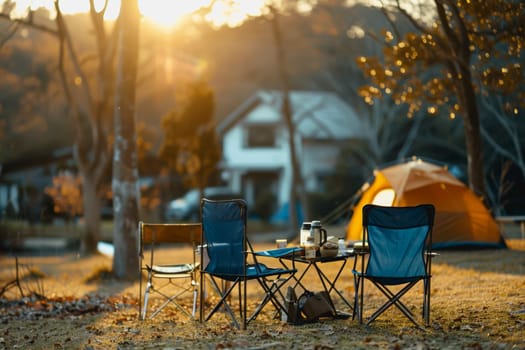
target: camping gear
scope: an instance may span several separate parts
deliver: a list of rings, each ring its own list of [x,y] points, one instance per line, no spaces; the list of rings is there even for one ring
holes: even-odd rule
[[[365,280],[369,281],[381,291],[388,300],[374,312],[367,321],[367,326],[385,311],[394,305],[419,328],[417,317],[400,299],[419,282],[423,281],[423,301],[421,311],[425,326],[429,327],[431,282],[432,232],[435,211],[433,206],[427,204],[408,207],[388,207],[368,204],[363,209],[363,223],[364,235],[362,242],[368,241],[369,254],[360,254],[361,260],[361,269],[353,268],[355,294],[354,315],[357,314],[359,322],[363,324],[364,288]]]
[[[308,240],[308,237],[310,237],[311,222],[303,222],[300,232],[300,246],[303,247],[305,247],[304,246]]]
[[[139,311],[141,321],[146,318],[148,310],[148,303],[150,296],[154,294],[162,297],[164,301],[161,306],[155,309],[149,318],[153,318],[167,306],[174,305],[189,317],[194,318],[196,313],[198,286],[197,274],[201,263],[196,260],[195,248],[200,241],[201,231],[201,223],[192,224],[176,223],[163,224],[157,223],[148,223],[140,221],[138,227],[138,232],[140,267],[139,300]],[[158,251],[173,243],[183,244],[194,252],[192,261],[182,261],[175,256],[171,257],[166,261]],[[188,292],[193,292],[193,304],[190,314],[180,300],[184,300],[181,296]],[[143,272],[147,273],[145,284],[144,298],[142,300],[143,280]]]
[[[309,236],[308,239],[305,243],[304,245],[304,249],[305,255],[304,254],[305,259],[311,260],[316,259],[317,255],[317,250],[318,252],[319,247],[314,244],[313,241],[312,242]]]
[[[396,206],[411,206],[423,203],[429,203],[434,205],[436,211],[433,235],[433,249],[476,247],[505,247],[499,228],[491,214],[478,197],[466,186],[449,172],[446,167],[430,163],[419,159],[406,162],[378,169],[374,173],[373,181],[364,184],[362,196],[355,206],[347,228],[347,240],[357,241],[362,239],[362,208],[367,204],[378,204]]]
[[[316,220],[311,222],[310,236],[313,238],[314,245],[318,247],[320,247],[326,242],[327,238],[327,232],[326,230],[322,228],[321,222]]]
[[[330,300],[330,296],[326,291],[314,292],[306,290],[297,298],[294,288],[289,285],[287,292],[286,300],[287,318],[287,323],[295,325],[301,325],[307,323],[317,322],[321,318],[334,318],[337,314]]]
[[[224,310],[236,327],[245,330],[248,323],[255,319],[262,309],[268,304],[272,305],[280,312],[284,312],[285,307],[281,299],[282,293],[281,289],[293,276],[296,271],[293,264],[291,268],[275,267],[270,267],[258,261],[252,246],[247,237],[247,204],[243,199],[220,200],[212,200],[204,198],[201,201],[201,209],[202,231],[201,243],[208,258],[208,262],[205,267],[203,262],[200,277],[200,322],[208,321],[217,311]],[[264,293],[263,299],[259,301],[250,317],[247,313],[247,304],[253,305],[257,301],[247,299],[247,285],[248,281],[256,282]],[[217,302],[213,305],[204,301],[203,285],[205,277],[209,284],[211,291],[217,294],[219,298],[209,298],[210,302]],[[238,313],[234,311],[234,304],[237,299]],[[204,312],[206,307],[212,307],[206,316]],[[236,292],[239,298],[232,298]]]
[[[328,241],[322,245],[320,249],[320,253],[321,257],[334,257],[338,255],[339,249],[337,243],[336,243]]]

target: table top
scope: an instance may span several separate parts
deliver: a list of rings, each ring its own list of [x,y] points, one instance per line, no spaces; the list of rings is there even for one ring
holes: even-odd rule
[[[285,248],[279,248],[256,252],[256,255],[269,257],[278,258],[289,260],[294,260],[300,262],[308,263],[317,262],[326,262],[339,261],[347,259],[356,255],[353,249],[351,248],[346,249],[345,254],[330,257],[326,257],[318,256],[314,259],[306,259],[304,255],[304,247],[287,247]]]

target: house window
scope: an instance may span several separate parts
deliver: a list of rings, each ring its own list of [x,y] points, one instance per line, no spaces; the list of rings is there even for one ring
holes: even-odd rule
[[[250,125],[246,126],[245,133],[245,140],[244,145],[248,148],[255,148],[276,147],[276,129],[275,125],[260,125]]]

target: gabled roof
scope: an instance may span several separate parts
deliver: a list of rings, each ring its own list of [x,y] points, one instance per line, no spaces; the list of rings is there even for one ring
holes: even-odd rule
[[[307,138],[328,139],[339,139],[358,138],[362,137],[362,124],[360,119],[353,108],[340,99],[335,93],[320,91],[290,91],[290,97],[294,123],[298,132]],[[259,90],[245,101],[218,125],[218,133],[222,135],[239,123],[275,123],[285,125],[281,117],[282,93],[276,90]]]

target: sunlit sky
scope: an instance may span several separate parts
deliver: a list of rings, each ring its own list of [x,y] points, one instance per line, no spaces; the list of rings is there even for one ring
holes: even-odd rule
[[[204,19],[213,24],[219,26],[224,25],[237,26],[243,23],[248,17],[261,15],[264,11],[266,3],[280,4],[280,0],[161,0],[138,0],[140,10],[145,19],[149,20],[165,28],[171,28],[180,23],[182,18],[205,6],[212,4],[212,8]],[[35,9],[42,7],[48,8],[53,16],[54,12],[53,0],[13,0],[16,4],[15,12],[17,16],[22,16],[26,13],[28,8]],[[60,6],[63,12],[69,14],[85,12],[89,10],[89,0],[60,0]],[[106,16],[108,20],[115,19],[119,14],[120,0],[109,0]],[[393,0],[346,0],[348,4],[357,3],[364,3],[368,5],[376,5],[385,4]],[[299,10],[307,12],[316,1],[310,1],[299,2]],[[99,9],[103,6],[105,0],[94,0]],[[411,0],[406,3],[418,2],[427,0]],[[0,0],[0,5],[5,1]]]
[[[168,27],[176,25],[184,15],[187,15],[202,7],[210,4],[213,0],[139,0],[139,4],[140,10],[144,17],[152,21],[161,26]],[[227,24],[233,26],[240,24],[248,16],[256,16],[261,14],[261,10],[264,6],[266,0],[237,0],[233,2],[225,0],[215,0],[210,13],[205,19],[217,25]],[[42,7],[46,7],[52,11],[53,7],[53,0],[16,0],[16,11],[18,15],[22,15],[28,7],[35,9]],[[89,7],[89,0],[60,0],[60,7],[64,13],[73,13],[86,12]],[[106,19],[113,19],[117,17],[119,12],[120,0],[110,0],[106,14]],[[95,0],[96,5],[102,7],[104,0]]]

